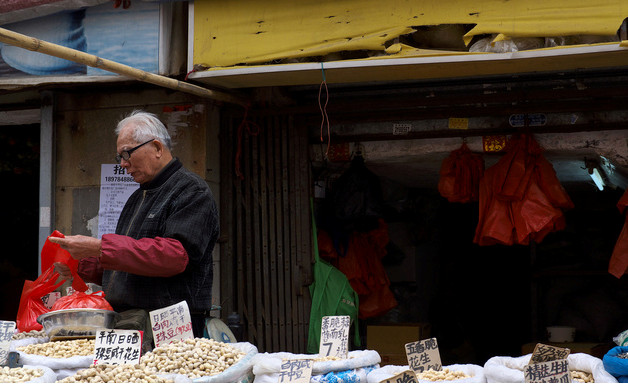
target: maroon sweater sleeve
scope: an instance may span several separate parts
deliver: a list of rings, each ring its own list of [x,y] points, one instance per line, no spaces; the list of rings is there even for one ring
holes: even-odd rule
[[[103,269],[122,271],[142,276],[165,277],[173,276],[183,272],[189,261],[188,255],[181,242],[175,239],[161,237],[136,239],[126,236],[111,234],[102,235],[101,244],[102,249],[100,263]]]
[[[77,272],[80,277],[86,282],[102,285],[103,270],[100,264],[99,258],[95,257],[88,257],[90,258],[81,259],[79,263]]]

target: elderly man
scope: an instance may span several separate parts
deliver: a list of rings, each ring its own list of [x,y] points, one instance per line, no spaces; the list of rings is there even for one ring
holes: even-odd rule
[[[135,111],[117,124],[117,162],[141,185],[129,198],[120,215],[115,234],[104,234],[101,240],[91,237],[78,235],[49,239],[68,251],[74,258],[79,260],[79,275],[87,281],[102,285],[106,298],[117,312],[135,309],[153,310],[164,307],[186,300],[190,309],[195,337],[202,337],[205,317],[211,308],[212,269],[212,252],[219,233],[217,207],[211,191],[203,179],[183,167],[181,162],[171,154],[171,140],[166,128],[155,115],[140,111]],[[58,271],[67,276],[69,271],[64,265],[56,265]]]

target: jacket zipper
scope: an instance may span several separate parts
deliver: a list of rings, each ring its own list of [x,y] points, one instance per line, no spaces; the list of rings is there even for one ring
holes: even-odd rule
[[[146,190],[142,190],[142,198],[139,205],[134,214],[130,222],[126,232],[124,236],[128,236],[128,235],[136,217],[138,213],[142,206],[146,196]],[[113,281],[114,274],[118,271],[114,270],[113,270],[111,274],[110,279],[108,286],[108,290],[106,291],[110,291],[111,285]]]

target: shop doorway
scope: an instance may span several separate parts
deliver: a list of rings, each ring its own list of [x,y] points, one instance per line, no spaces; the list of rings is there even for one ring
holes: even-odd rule
[[[0,291],[3,297],[0,306],[0,320],[15,321],[24,280],[35,280],[38,275],[38,222],[39,200],[40,138],[40,124],[29,125],[4,126],[0,127],[0,179],[2,183],[0,190],[0,201],[2,201],[2,220],[0,220],[0,232],[3,238],[11,241],[4,241],[0,253]]]

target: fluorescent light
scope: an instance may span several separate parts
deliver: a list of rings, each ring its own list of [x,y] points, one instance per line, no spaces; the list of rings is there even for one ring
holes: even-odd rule
[[[597,187],[601,192],[604,189],[605,183],[600,173],[599,172],[597,167],[593,167],[592,172],[589,173],[589,174]]]

